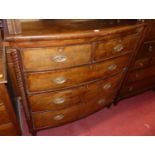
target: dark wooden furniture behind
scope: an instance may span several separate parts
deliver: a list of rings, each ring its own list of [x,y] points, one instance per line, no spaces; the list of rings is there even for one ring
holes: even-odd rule
[[[127,75],[125,76],[127,77],[123,84],[119,95],[119,99],[129,97],[140,93],[146,91],[146,90],[155,88],[155,21],[147,21],[146,19],[147,26],[144,37],[137,54],[136,55],[132,62],[131,66]]]
[[[6,66],[5,53],[3,48],[1,46],[0,51],[0,136],[10,136],[21,135],[21,131],[19,125],[19,121],[18,123],[17,117],[14,110],[7,88],[6,83],[7,85],[6,74]]]
[[[30,132],[35,135],[37,131],[47,128],[54,127],[79,119],[92,113],[104,107],[109,106],[117,101],[117,97],[129,67],[136,54],[141,42],[144,31],[147,24],[139,22],[135,20],[50,20],[24,21],[20,22],[16,20],[6,21],[7,29],[5,29],[4,38],[7,44],[9,43],[6,48],[7,52],[7,62],[11,79],[13,82],[13,87],[17,96],[22,98],[22,102],[29,127]]]

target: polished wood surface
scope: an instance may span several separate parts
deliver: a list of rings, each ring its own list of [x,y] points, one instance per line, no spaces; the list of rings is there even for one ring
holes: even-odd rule
[[[61,125],[70,122],[77,120],[114,103],[116,103],[120,90],[126,93],[126,88],[120,86],[125,83],[128,71],[133,70],[129,66],[134,66],[135,70],[146,66],[155,63],[153,58],[145,60],[146,57],[137,58],[137,53],[141,43],[147,23],[142,23],[135,20],[46,20],[26,21],[21,20],[19,25],[14,24],[18,21],[12,21],[16,29],[22,31],[8,33],[10,32],[4,34],[5,41],[9,43],[7,50],[7,61],[9,65],[10,74],[14,82],[18,88],[14,87],[21,97],[30,132],[34,135],[40,130]],[[138,90],[142,85],[135,86]],[[152,50],[149,44],[149,50]],[[142,76],[145,76],[141,73],[138,73]],[[128,84],[125,86],[130,87]]]
[[[2,50],[0,52],[0,73],[1,77],[0,82],[0,136],[5,136],[21,135],[21,131],[19,125],[19,121],[18,123],[17,117],[13,108],[13,106],[9,96],[9,93],[6,86],[7,81],[6,78],[6,65],[5,56],[5,52],[6,51]]]
[[[143,37],[142,42],[138,51],[134,59],[133,60],[131,67],[128,69],[131,70],[127,73],[126,78],[127,76],[126,80],[122,86],[120,93],[119,98],[123,98],[132,96],[145,91],[151,89],[155,88],[155,65],[154,67],[155,61],[155,22],[154,20],[152,21],[146,21],[147,25],[147,27]]]

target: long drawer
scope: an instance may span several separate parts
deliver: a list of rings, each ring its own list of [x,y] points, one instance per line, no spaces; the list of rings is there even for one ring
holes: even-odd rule
[[[57,110],[69,107],[73,105],[76,105],[82,102],[86,102],[90,101],[95,98],[98,99],[98,97],[103,95],[107,96],[112,93],[116,91],[119,88],[121,79],[122,79],[124,74],[122,73],[120,73],[120,74],[104,80],[100,80],[87,85],[82,86],[71,89],[69,89],[61,91],[53,92],[49,93],[45,93],[29,96],[29,100],[31,107],[32,111],[38,111],[53,110]]]
[[[111,91],[108,95],[104,94],[98,94],[97,98],[90,99],[86,101],[76,105],[60,110],[54,111],[49,111],[45,112],[35,113],[32,114],[33,120],[36,129],[37,128],[41,128],[52,127],[64,124],[68,122],[70,122],[78,119],[96,111],[100,109],[113,102],[114,99],[116,94],[116,91]]]
[[[121,71],[127,66],[130,56],[131,55],[127,55],[120,57],[112,60],[85,66],[69,69],[56,71],[46,72],[32,73],[26,74],[26,76],[25,78],[28,85],[28,90],[31,92],[39,91],[52,90],[74,86],[97,79],[106,77],[114,74]]]

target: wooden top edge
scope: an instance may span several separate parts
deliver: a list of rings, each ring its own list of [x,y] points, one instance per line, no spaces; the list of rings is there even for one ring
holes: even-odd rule
[[[112,27],[108,27],[103,29],[89,30],[85,30],[77,32],[72,32],[58,33],[50,34],[34,35],[6,35],[4,38],[5,41],[15,42],[34,41],[38,41],[53,40],[70,39],[77,39],[82,38],[97,37],[106,36],[106,35],[118,33],[123,31],[127,31],[128,30],[137,28],[142,26],[146,26],[148,24],[144,23],[134,23],[136,24],[127,25]]]

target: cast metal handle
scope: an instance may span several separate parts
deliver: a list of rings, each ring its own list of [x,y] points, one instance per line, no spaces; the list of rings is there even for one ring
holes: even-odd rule
[[[3,74],[0,74],[0,78],[3,78]]]
[[[58,77],[56,78],[52,81],[56,84],[61,84],[65,83],[67,79],[64,77]]]
[[[100,99],[98,102],[99,105],[103,104],[107,101],[104,99]]]
[[[57,98],[53,100],[54,104],[59,105],[63,104],[65,101],[65,99],[63,98]]]
[[[111,83],[108,83],[106,84],[102,87],[106,90],[110,89],[112,85]]]
[[[54,118],[53,119],[57,121],[60,120],[61,120],[65,117],[64,116],[63,114],[61,114],[54,116]]]
[[[58,55],[54,57],[53,60],[53,61],[57,63],[64,62],[68,59],[67,58],[65,55]]]
[[[111,71],[115,70],[117,67],[117,65],[115,64],[111,64],[113,65],[108,66],[108,70]]]
[[[117,45],[112,49],[116,52],[119,52],[123,50],[124,48],[123,44],[119,44]]]
[[[153,48],[151,45],[150,45],[148,49],[149,52],[152,52]]]

